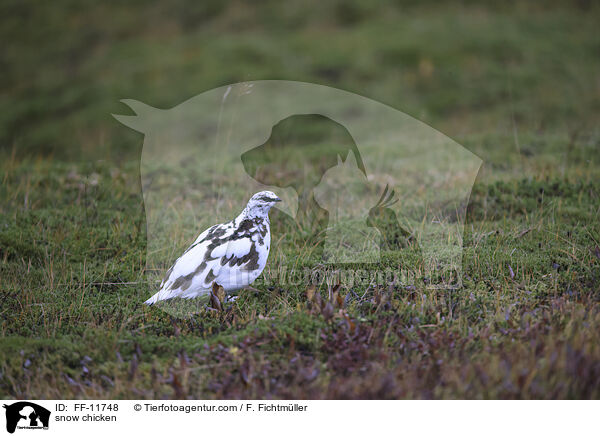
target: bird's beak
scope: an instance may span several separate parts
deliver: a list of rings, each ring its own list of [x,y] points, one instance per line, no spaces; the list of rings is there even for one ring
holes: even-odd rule
[[[271,201],[275,202],[279,202],[283,201],[279,198],[276,198]]]

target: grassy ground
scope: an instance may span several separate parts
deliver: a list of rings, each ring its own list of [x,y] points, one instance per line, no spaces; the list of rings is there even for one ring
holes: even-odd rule
[[[600,190],[599,186],[600,40],[595,29],[600,13],[592,3],[560,1],[542,9],[526,2],[507,5],[371,5],[360,2],[319,3],[314,8],[264,4],[253,10],[237,2],[167,7],[142,3],[124,7],[110,2],[55,5],[4,1],[0,34],[12,43],[1,48],[0,169],[0,395],[7,398],[600,398]],[[120,98],[136,98],[159,107],[173,106],[203,90],[241,80],[273,78],[309,81],[331,85],[371,97],[414,115],[457,140],[485,160],[469,202],[464,240],[462,289],[430,290],[422,283],[396,288],[360,286],[329,291],[326,285],[255,283],[262,293],[243,293],[226,313],[203,313],[182,321],[140,303],[155,290],[146,275],[146,225],[138,165],[143,137],[119,125],[108,114],[123,113]],[[288,258],[302,257],[302,268],[318,269],[317,261],[292,242],[285,247]],[[408,247],[397,256],[384,252],[384,259],[416,267],[419,260]],[[274,236],[288,231],[282,215],[272,214]],[[281,265],[275,258],[266,273]]]

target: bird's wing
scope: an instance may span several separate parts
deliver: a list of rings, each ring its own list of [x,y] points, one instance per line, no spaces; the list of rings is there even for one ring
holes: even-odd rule
[[[228,240],[234,232],[234,225],[230,222],[224,224],[216,225],[204,231],[184,253],[167,272],[161,284],[160,290],[145,302],[149,305],[161,300],[177,297],[184,297],[191,298],[210,289],[214,277],[212,271],[219,267],[221,257],[226,251],[228,244]]]
[[[257,250],[257,245],[251,233],[238,235],[230,240],[227,246],[224,254],[221,258],[219,264],[213,271],[216,283],[222,286],[227,290],[233,290],[241,288],[252,282],[261,271],[259,254]]]

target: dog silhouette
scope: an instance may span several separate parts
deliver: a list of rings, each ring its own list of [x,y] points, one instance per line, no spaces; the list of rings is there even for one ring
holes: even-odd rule
[[[282,120],[273,127],[270,136],[265,143],[242,154],[241,158],[244,168],[248,175],[262,184],[284,188],[293,188],[298,196],[298,209],[294,223],[284,214],[274,211],[273,222],[283,222],[287,232],[292,232],[301,240],[315,248],[317,252],[322,252],[322,246],[318,240],[323,237],[329,221],[329,212],[316,202],[314,196],[314,188],[320,183],[323,176],[329,169],[336,166],[340,156],[344,161],[352,153],[356,161],[358,169],[366,176],[366,170],[359,151],[353,139],[345,127],[327,117],[316,114],[292,115]]]

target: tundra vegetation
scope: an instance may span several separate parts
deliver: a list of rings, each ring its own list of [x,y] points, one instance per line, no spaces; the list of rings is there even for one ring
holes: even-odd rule
[[[217,1],[160,3],[136,2],[43,2],[8,0],[0,5],[0,78],[0,395],[5,398],[273,398],[424,398],[512,399],[600,398],[600,129],[599,5],[585,1],[483,3],[382,2],[377,5],[362,0],[284,4],[268,1],[252,5]],[[285,239],[284,257],[273,256],[255,292],[241,292],[235,302],[182,319],[141,303],[157,290],[146,274],[146,226],[139,167],[143,137],[112,119],[110,113],[124,113],[121,98],[137,98],[158,107],[169,108],[200,92],[233,82],[275,78],[320,83],[364,95],[411,114],[464,145],[484,160],[466,210],[461,288],[430,290],[425,282],[393,286],[280,283],[265,280],[292,258],[295,267],[316,271],[323,267],[301,235]],[[401,249],[382,253],[381,268],[399,265],[419,269],[420,256],[409,243]],[[182,249],[200,229],[183,228],[173,236],[173,246]],[[273,245],[287,229],[283,215],[271,214]]]

